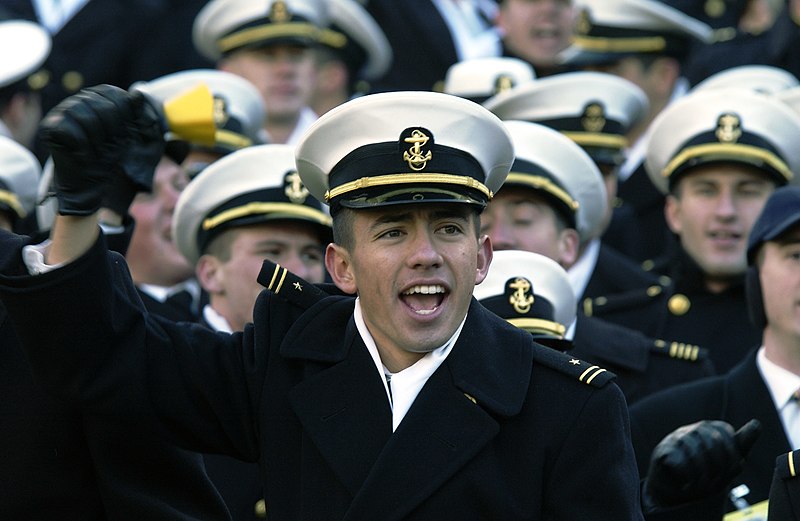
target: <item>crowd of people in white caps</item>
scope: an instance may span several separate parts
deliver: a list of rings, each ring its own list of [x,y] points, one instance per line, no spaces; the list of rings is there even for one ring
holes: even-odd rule
[[[468,520],[790,521],[800,519],[800,65],[800,0],[7,0],[0,3],[0,447],[0,519],[17,521]]]

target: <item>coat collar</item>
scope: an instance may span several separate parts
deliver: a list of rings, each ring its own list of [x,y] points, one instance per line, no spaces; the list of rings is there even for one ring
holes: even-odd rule
[[[401,519],[432,494],[478,453],[500,431],[497,416],[512,416],[519,413],[528,393],[533,355],[532,341],[529,335],[493,315],[473,299],[462,334],[448,357],[427,382],[396,431],[391,434],[391,415],[379,375],[352,321],[352,299],[332,297],[322,300],[296,321],[280,351],[284,357],[311,361],[305,378],[290,391],[289,399],[306,432],[334,472],[354,496],[346,519]]]

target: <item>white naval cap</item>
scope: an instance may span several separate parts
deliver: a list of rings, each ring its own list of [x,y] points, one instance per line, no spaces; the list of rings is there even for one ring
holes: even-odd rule
[[[196,15],[193,26],[193,42],[199,53],[210,60],[215,61],[230,53],[240,49],[261,47],[272,44],[286,43],[310,46],[318,43],[321,29],[328,25],[327,2],[320,0],[211,0]]]
[[[779,91],[774,94],[774,97],[784,103],[797,113],[800,115],[800,86],[796,86]]]
[[[37,90],[43,87],[46,82],[43,78],[36,78],[35,74],[44,63],[51,50],[51,38],[45,29],[36,23],[23,20],[6,20],[0,22],[0,73],[0,88],[6,87],[22,80],[28,79],[29,87],[33,90]]]
[[[540,341],[549,338],[563,341],[565,333],[576,318],[576,298],[565,270],[555,261],[543,255],[526,251],[504,250],[495,252],[486,277],[483,282],[475,286],[473,296],[485,307],[510,323],[533,334]]]
[[[800,117],[785,104],[774,97],[744,89],[707,89],[690,94],[668,105],[653,121],[646,154],[645,167],[652,182],[663,193],[669,192],[684,173],[695,166],[720,162],[732,162],[751,165],[763,171],[780,185],[797,182],[797,174],[800,170],[800,148],[797,143],[800,132]]]
[[[321,32],[320,43],[332,49],[339,54],[351,73],[351,82],[355,83],[359,80],[371,81],[383,76],[388,70],[393,58],[392,48],[382,29],[365,8],[354,0],[328,0],[328,9],[330,26]]]
[[[576,0],[579,11],[573,42],[559,57],[563,62],[576,65],[584,65],[614,62],[627,55],[652,54],[684,57],[694,42],[711,43],[714,30],[708,25],[659,0]]]
[[[247,80],[237,75],[225,71],[210,69],[192,69],[169,74],[146,82],[137,82],[130,89],[146,93],[162,104],[201,85],[207,86],[213,97],[214,108],[213,112],[215,128],[213,149],[222,155],[235,150],[263,142],[263,126],[266,115],[263,99],[257,89]]]
[[[331,205],[331,212],[335,213],[339,207],[362,208],[411,203],[461,202],[483,207],[502,184],[513,162],[514,152],[509,134],[502,122],[490,112],[474,102],[455,96],[436,92],[414,91],[371,94],[346,102],[323,115],[307,130],[297,148],[297,168],[304,183],[316,198]]]
[[[442,92],[466,98],[478,103],[482,103],[489,98],[518,86],[528,83],[536,78],[535,71],[529,63],[515,57],[482,57],[459,61],[450,66],[446,72]]]
[[[536,191],[549,200],[570,226],[577,230],[582,241],[596,237],[601,230],[607,208],[605,185],[598,167],[585,151],[570,139],[559,132],[543,125],[522,121],[506,121],[505,125],[511,135],[516,157],[510,172],[501,190],[511,187],[522,187]]]
[[[329,240],[331,220],[325,207],[311,195],[302,183],[295,167],[294,146],[281,144],[265,144],[242,149],[215,161],[194,178],[181,193],[175,208],[172,226],[173,239],[180,252],[191,262],[195,264],[213,238],[231,228],[270,221],[287,220],[307,222],[319,228],[322,237]]]
[[[0,211],[8,212],[15,220],[26,216],[35,206],[38,184],[41,173],[40,163],[28,149],[10,138],[0,135]]]
[[[785,69],[767,65],[743,65],[726,69],[710,76],[695,85],[690,92],[695,92],[708,89],[729,88],[742,88],[765,94],[774,94],[800,85],[798,78]]]
[[[649,102],[646,94],[635,84],[618,76],[601,72],[579,71],[552,75],[501,93],[485,101],[483,105],[503,120],[520,120],[538,123],[560,131],[581,146],[597,163],[619,165],[624,159],[624,151],[628,145],[626,135],[632,126],[639,122],[647,112]]]

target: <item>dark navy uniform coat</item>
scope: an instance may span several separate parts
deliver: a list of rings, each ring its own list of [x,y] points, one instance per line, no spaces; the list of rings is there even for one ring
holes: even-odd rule
[[[800,473],[800,449],[792,452],[780,455],[776,460],[775,472],[770,490],[768,521],[800,521]]]
[[[354,325],[352,297],[325,297],[305,311],[263,291],[254,310],[254,324],[238,335],[216,334],[199,325],[176,324],[144,314],[122,258],[105,252],[100,240],[85,256],[58,270],[34,277],[24,276],[17,238],[0,234],[0,294],[33,361],[48,383],[81,401],[83,408],[136,416],[145,422],[151,413],[159,416],[168,434],[196,451],[224,453],[261,464],[268,520],[296,519],[397,520],[472,520],[640,520],[639,481],[631,445],[625,400],[609,373],[533,342],[529,334],[501,320],[473,300],[464,328],[449,356],[428,380],[395,433],[383,382]],[[92,318],[91,327],[82,326],[87,316]]]
[[[730,487],[746,484],[751,492],[743,498],[752,505],[767,499],[777,456],[791,449],[777,410],[756,364],[755,349],[727,374],[713,377],[677,387],[655,394],[633,405],[630,409],[634,447],[641,474],[645,476],[653,448],[661,439],[676,428],[702,420],[724,420],[737,429],[755,417],[761,422],[761,432],[747,457],[742,472],[734,480]],[[727,501],[726,510],[731,511],[735,507]]]

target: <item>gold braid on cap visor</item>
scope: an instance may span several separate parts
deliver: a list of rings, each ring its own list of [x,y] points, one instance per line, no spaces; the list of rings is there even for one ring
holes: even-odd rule
[[[685,148],[664,167],[661,174],[664,178],[668,178],[681,166],[691,159],[700,157],[710,160],[757,160],[768,165],[774,169],[789,182],[793,177],[793,173],[786,163],[774,153],[764,149],[750,145],[735,143],[708,143]]]
[[[562,324],[542,319],[530,318],[514,318],[506,320],[511,324],[530,333],[542,333],[556,335],[559,339],[563,339],[566,329]]]
[[[478,190],[484,194],[491,200],[494,194],[482,183],[471,177],[440,173],[417,174],[411,173],[400,173],[371,177],[364,177],[341,185],[329,190],[325,194],[325,201],[329,202],[336,197],[352,191],[381,186],[404,184],[416,184],[420,185],[437,184],[447,184],[466,187]]]
[[[281,216],[294,217],[316,222],[323,225],[331,226],[331,218],[323,212],[307,206],[291,203],[252,202],[242,206],[231,208],[217,215],[208,218],[202,221],[202,230],[209,230],[221,225],[232,220],[251,215],[266,214],[280,214]]]
[[[517,184],[526,185],[546,192],[552,195],[564,203],[576,213],[580,204],[575,200],[567,192],[547,178],[524,173],[514,172],[510,172],[505,181],[505,184]]]
[[[225,53],[234,49],[265,40],[296,36],[309,38],[313,40],[318,40],[320,35],[320,29],[313,24],[306,22],[291,22],[276,24],[272,23],[251,27],[234,32],[218,40],[217,45],[221,52]]]
[[[661,36],[645,37],[615,38],[594,37],[586,36],[575,36],[572,43],[583,50],[598,52],[618,53],[637,52],[657,52],[666,49],[666,40]]]
[[[0,203],[3,203],[7,205],[21,218],[25,217],[27,212],[23,208],[17,196],[13,193],[9,191],[0,189]]]
[[[573,140],[576,144],[584,146],[592,146],[605,147],[617,149],[623,149],[627,147],[628,143],[627,139],[623,136],[612,134],[572,131],[562,131],[563,134]]]

